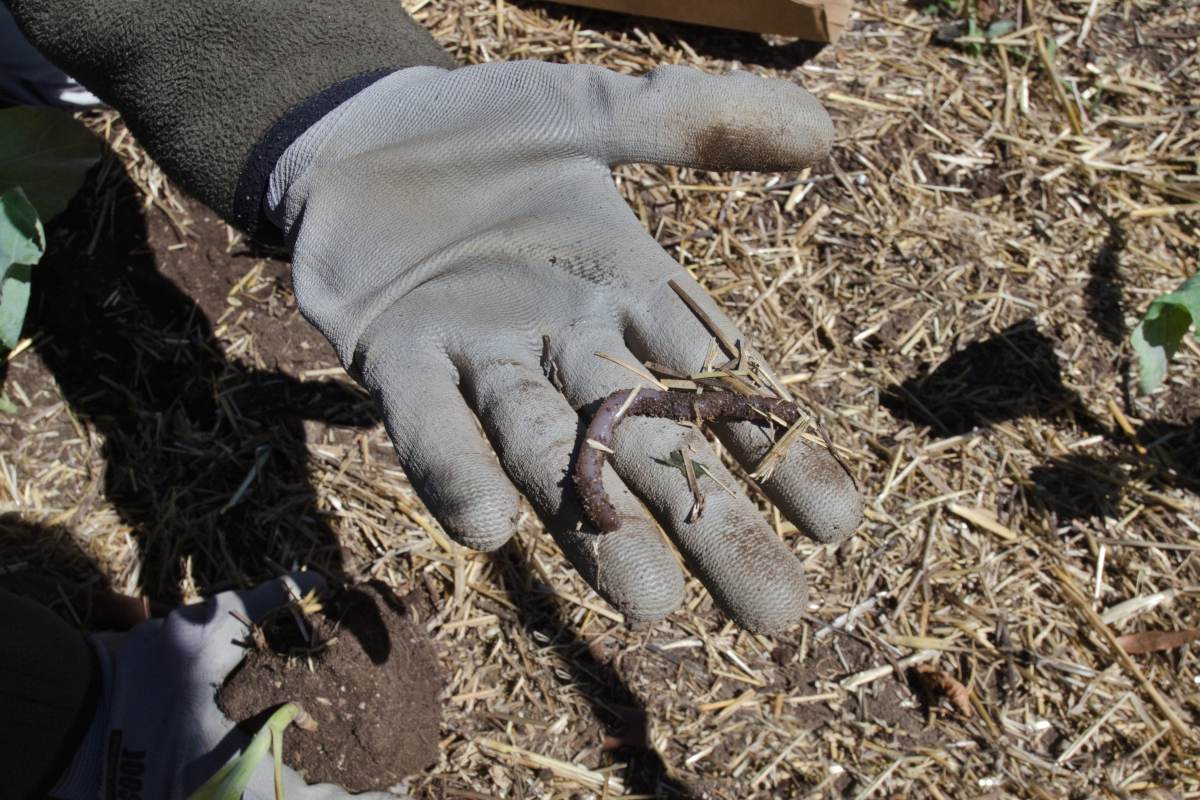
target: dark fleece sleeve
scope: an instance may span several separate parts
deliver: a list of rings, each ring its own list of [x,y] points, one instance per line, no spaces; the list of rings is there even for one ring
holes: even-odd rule
[[[95,712],[100,690],[98,673],[90,649],[82,635],[45,607],[0,589],[0,774],[4,775],[3,796],[15,798],[42,798],[69,765]]]
[[[261,210],[270,169],[284,149],[323,114],[370,83],[399,68],[417,65],[456,66],[450,55],[404,12],[398,0],[4,0],[33,44],[70,75],[121,112],[131,130],[168,175],[226,219],[253,235],[272,236]]]

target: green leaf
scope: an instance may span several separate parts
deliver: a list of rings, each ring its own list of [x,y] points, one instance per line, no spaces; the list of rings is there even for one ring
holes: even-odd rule
[[[44,235],[37,211],[31,203],[23,189],[18,187],[0,194],[0,260],[0,269],[10,263],[33,265],[39,261],[45,249]]]
[[[273,754],[276,797],[282,797],[282,761],[283,731],[294,721],[307,720],[304,725],[316,726],[298,704],[288,703],[277,709],[255,735],[240,755],[234,757],[198,789],[189,796],[188,800],[240,800],[257,767],[269,751]]]
[[[1139,323],[1134,329],[1131,335],[1131,343],[1139,362],[1139,384],[1142,394],[1149,394],[1164,381],[1169,357],[1164,347],[1151,345],[1146,339],[1144,333],[1144,323]]]
[[[996,20],[989,25],[985,33],[986,38],[991,39],[999,38],[1008,34],[1015,30],[1015,23],[1011,20]]]
[[[22,186],[42,221],[48,221],[65,209],[72,196],[78,191],[86,173],[99,159],[101,148],[99,141],[68,113],[48,108],[17,107],[0,110],[0,193],[17,186]]]
[[[983,32],[979,27],[974,16],[972,16],[968,19],[967,36],[971,38],[982,38]],[[974,57],[980,57],[983,52],[982,46],[978,43],[971,43],[964,49]]]
[[[0,412],[11,414],[16,414],[19,409],[8,396],[5,392],[4,394],[0,394]]]
[[[45,247],[44,233],[36,211],[19,186],[0,195],[0,349],[9,350],[16,346],[24,321],[29,298],[32,267],[42,257]]]
[[[1049,36],[1045,36],[1044,39],[1048,55],[1051,61],[1053,60],[1058,49],[1059,45],[1056,38]]]
[[[1131,343],[1139,361],[1139,382],[1141,391],[1148,394],[1158,387],[1165,378],[1168,362],[1178,348],[1183,338],[1192,326],[1197,326],[1196,336],[1200,339],[1200,271],[1171,292],[1163,295],[1152,301],[1143,319],[1134,330],[1131,337]]]
[[[1150,320],[1154,319],[1168,307],[1178,307],[1186,311],[1192,319],[1193,323],[1200,323],[1200,270],[1196,274],[1186,280],[1172,292],[1162,295],[1154,300],[1148,309],[1145,319]]]
[[[672,467],[678,469],[686,478],[686,469],[682,453],[678,450],[671,453],[666,459],[655,458],[654,461],[662,465]],[[703,477],[708,475],[708,471],[699,461],[691,460],[694,472],[697,477]]]

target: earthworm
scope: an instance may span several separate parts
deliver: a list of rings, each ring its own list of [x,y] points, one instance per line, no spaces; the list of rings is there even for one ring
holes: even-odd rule
[[[795,403],[768,397],[746,396],[725,391],[707,391],[703,393],[641,389],[621,416],[617,416],[633,390],[620,390],[611,394],[600,404],[587,429],[584,444],[575,464],[574,483],[586,516],[601,532],[613,532],[621,527],[621,520],[603,485],[602,472],[615,430],[621,419],[630,416],[639,416],[668,419],[682,422],[724,420],[765,422],[768,415],[775,415],[789,426],[799,418],[801,411]]]

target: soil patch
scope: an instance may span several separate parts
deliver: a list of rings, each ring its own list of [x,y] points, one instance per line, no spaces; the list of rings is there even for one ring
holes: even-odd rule
[[[285,702],[299,702],[320,726],[312,733],[291,729],[285,738],[284,761],[310,782],[332,782],[352,792],[385,789],[437,762],[441,683],[431,643],[387,589],[373,584],[346,591],[324,602],[324,610],[309,617],[317,644],[315,653],[290,613],[279,614],[263,627],[268,648],[251,652],[218,693],[218,704],[227,716],[243,723],[250,733],[257,729],[269,713]]]

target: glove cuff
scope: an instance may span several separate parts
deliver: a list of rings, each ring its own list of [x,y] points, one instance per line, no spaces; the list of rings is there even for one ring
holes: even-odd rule
[[[381,69],[358,75],[338,83],[310,97],[287,112],[263,135],[244,162],[233,200],[231,223],[244,230],[254,232],[259,240],[271,244],[282,243],[281,230],[268,224],[262,224],[265,198],[272,171],[282,155],[289,146],[330,111],[380,79],[392,73],[393,69]]]
[[[389,127],[363,123],[364,115],[381,104],[394,103],[408,90],[445,74],[447,70],[442,67],[419,65],[374,73],[366,80],[332,88],[330,97],[318,96],[309,109],[296,109],[303,114],[303,119],[282,129],[254,168],[255,194],[244,198],[246,202],[255,204],[253,211],[280,231],[289,246],[293,245],[297,233],[293,228],[301,216],[308,192],[310,167],[323,160],[327,161],[388,144],[393,133]],[[248,166],[243,181],[252,170]]]

